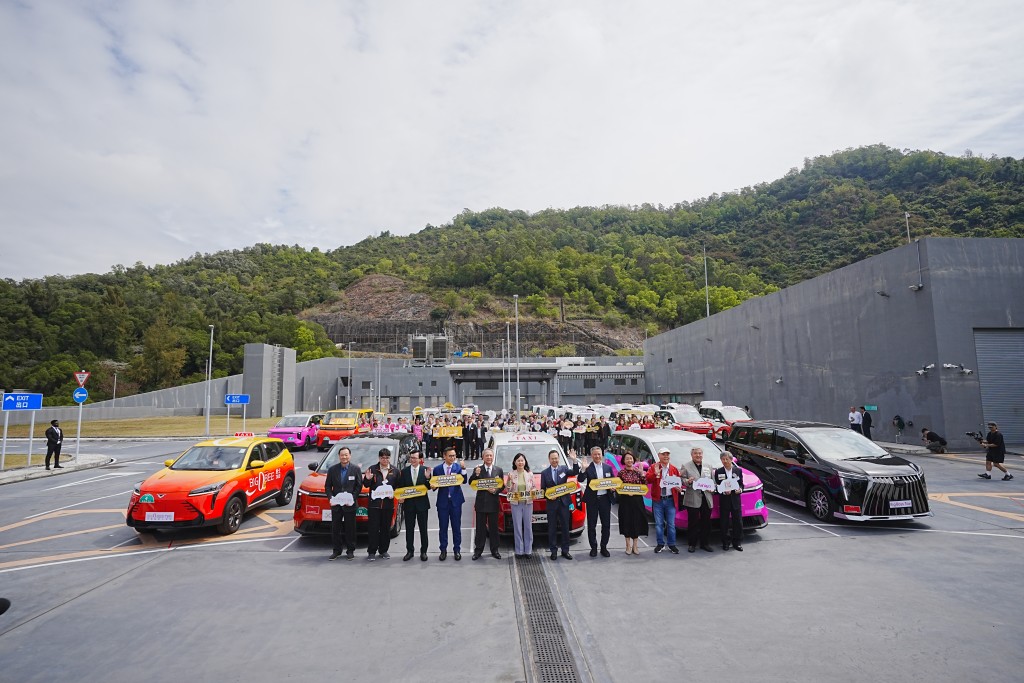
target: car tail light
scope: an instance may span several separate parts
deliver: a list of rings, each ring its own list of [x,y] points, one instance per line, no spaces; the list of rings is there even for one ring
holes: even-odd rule
[[[859,506],[848,505],[844,505],[844,513],[849,514],[861,514],[861,507]]]

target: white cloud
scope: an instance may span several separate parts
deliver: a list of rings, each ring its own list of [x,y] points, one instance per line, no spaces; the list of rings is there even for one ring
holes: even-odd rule
[[[262,241],[334,248],[385,229],[405,234],[446,222],[465,207],[526,209],[643,202],[670,204],[777,178],[806,157],[876,142],[906,148],[1024,157],[1024,11],[1017,2],[804,2],[781,3],[439,2],[3,3],[0,14],[0,276],[16,278],[106,270],[115,263],[157,263]]]

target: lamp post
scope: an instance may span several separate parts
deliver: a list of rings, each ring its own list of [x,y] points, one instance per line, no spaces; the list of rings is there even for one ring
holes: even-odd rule
[[[911,236],[909,223],[909,219],[910,213],[905,211],[905,218],[907,234],[908,244],[912,243],[911,242]]]
[[[214,325],[208,325],[210,332],[210,339],[208,360],[207,369],[206,395],[205,410],[205,433],[208,438],[210,435],[210,420],[211,398],[212,362],[212,358],[214,331]]]
[[[514,295],[515,319],[515,324],[516,370],[516,409],[515,413],[517,418],[521,409],[520,363],[519,332],[518,300],[519,295]]]
[[[348,376],[346,384],[347,389],[346,408],[351,408],[351,395],[352,373],[352,343],[350,340],[347,344],[348,348]]]
[[[112,403],[112,407],[116,407],[116,400],[117,378],[117,374],[115,371],[113,374],[113,390]]]
[[[705,284],[706,308],[706,317],[710,317],[709,291],[708,278],[707,260],[706,253],[706,243],[703,246],[703,258],[704,264]]]

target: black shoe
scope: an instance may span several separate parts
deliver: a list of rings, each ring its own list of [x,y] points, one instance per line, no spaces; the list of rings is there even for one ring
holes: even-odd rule
[[[688,546],[688,552],[690,553],[694,553],[696,548],[694,547],[696,546]]]
[[[474,552],[472,556],[472,560],[475,561],[481,558],[482,553],[478,552]]]
[[[657,544],[654,550],[655,553],[661,553],[663,550],[665,546],[662,544]]]
[[[354,559],[354,551],[350,550],[346,552],[346,560],[350,560]]]
[[[741,552],[743,551],[743,547],[740,545],[735,545],[734,548],[737,551]]]
[[[421,561],[427,561],[428,557],[427,558],[427,553],[426,551],[422,551],[420,557]]]
[[[390,559],[390,557],[389,553],[385,552],[383,553],[382,553],[380,557],[385,560]]]
[[[707,552],[713,552],[713,548],[711,546],[707,545],[700,545],[701,549]]]
[[[600,550],[600,554],[604,557],[610,557],[610,553],[606,547]]]
[[[54,469],[61,469],[64,467],[59,465],[54,465]]]
[[[597,548],[591,548],[590,553],[590,557],[595,557],[599,554]]]
[[[374,562],[372,561],[376,561],[376,557],[375,554],[368,554],[367,559],[367,561]]]
[[[500,552],[496,551],[495,551],[491,553],[491,555],[494,559],[498,559],[498,560],[502,559]]]
[[[728,551],[730,546],[728,544],[724,544],[721,546],[723,551]]]
[[[454,552],[453,554],[455,561],[460,561],[462,556],[461,556],[460,552]]]
[[[678,554],[679,550],[677,546],[673,545],[669,546],[670,551],[674,554]]]
[[[439,554],[439,561],[445,561],[445,560],[447,556],[447,552],[445,550],[441,550]]]
[[[561,552],[561,556],[567,560],[571,560],[573,559],[571,555],[568,551]]]
[[[557,551],[552,551],[550,555],[550,559],[552,560],[556,560],[558,559],[558,555]]]
[[[413,551],[409,551],[403,556],[403,561],[408,561],[412,559],[414,555]]]
[[[48,466],[46,466],[45,469],[46,471],[50,471],[48,470],[52,469]]]
[[[332,561],[337,559],[337,558],[341,556],[341,552],[333,552],[329,557],[328,559]]]
[[[1006,473],[1002,478],[1003,481],[1013,480],[1013,475]]]
[[[977,475],[979,476],[978,477],[985,479],[991,479],[991,475],[987,473],[982,473]]]

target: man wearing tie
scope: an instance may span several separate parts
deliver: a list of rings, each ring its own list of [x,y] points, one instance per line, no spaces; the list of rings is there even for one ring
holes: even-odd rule
[[[733,465],[733,455],[728,451],[724,451],[721,455],[721,460],[723,467],[716,469],[714,473],[714,480],[720,489],[719,494],[720,521],[723,550],[728,550],[730,545],[730,536],[732,545],[737,551],[743,551],[742,542],[743,537],[741,495],[744,487],[741,469]],[[722,486],[727,481],[733,481],[735,485]]]
[[[569,544],[571,521],[571,514],[570,507],[573,494],[567,494],[547,501],[546,505],[547,513],[549,546],[552,560],[557,560],[558,556],[557,537],[556,533],[560,524],[561,528],[561,556],[568,560],[572,559],[569,549]],[[568,452],[573,464],[572,469],[560,464],[560,455],[558,450],[550,450],[549,455],[549,467],[544,469],[541,473],[541,489],[544,490],[567,482],[569,475],[580,475],[580,467],[574,449]]]
[[[695,489],[693,485],[697,479],[712,477],[711,468],[702,464],[703,452],[701,448],[696,447],[691,449],[691,461],[684,463],[682,475],[685,488],[683,499],[683,504],[687,509],[687,523],[688,551],[692,553],[699,541],[700,548],[708,552],[714,552],[709,543],[711,510],[713,503],[713,495],[711,491],[700,491]]]
[[[590,449],[590,454],[592,461],[583,472],[579,483],[584,487],[583,497],[586,507],[589,540],[591,549],[590,556],[596,558],[598,551],[596,530],[598,519],[600,519],[601,533],[600,554],[604,557],[610,556],[607,546],[610,535],[610,517],[612,498],[611,490],[592,491],[587,485],[588,481],[614,477],[611,466],[604,463],[604,453],[600,446],[595,446]]]
[[[451,530],[455,561],[461,560],[461,511],[464,500],[464,496],[461,486],[438,487],[438,494],[436,504],[439,522],[439,560],[443,561],[447,558],[448,537],[449,525]],[[433,469],[433,476],[460,474],[464,474],[464,469],[461,464],[456,462],[456,447],[450,446],[445,449],[443,456],[444,462]]]
[[[331,530],[333,550],[330,560],[336,560],[346,549],[346,559],[351,560],[354,556],[356,532],[356,501],[362,488],[362,476],[359,466],[351,463],[351,453],[349,448],[343,447],[338,450],[339,461],[328,470],[325,483],[325,492],[329,498],[333,498],[341,492],[351,493],[353,504],[344,506],[332,504]]]
[[[478,417],[474,427],[473,439],[474,457],[478,459],[481,457],[486,439],[486,433],[487,429],[484,423],[482,415]]]
[[[427,561],[427,522],[430,505],[428,497],[424,495],[416,497],[405,499],[402,506],[405,521],[407,548],[403,561],[410,561],[414,555],[414,546],[415,528],[418,523],[420,534],[420,561]],[[414,451],[409,454],[408,459],[409,464],[401,473],[398,480],[397,486],[402,487],[422,485],[426,487],[429,483],[429,474],[426,467],[420,463],[420,451]]]
[[[469,479],[470,484],[477,479],[496,478],[502,481],[501,486],[493,491],[483,490],[478,490],[476,494],[475,506],[476,514],[476,533],[473,560],[480,559],[484,548],[484,532],[486,531],[492,556],[496,559],[501,559],[499,548],[498,518],[499,510],[499,490],[504,486],[502,469],[494,464],[494,452],[490,449],[484,449],[482,453],[483,464],[475,468]]]
[[[45,459],[45,466],[46,470],[50,469],[51,456],[53,457],[55,469],[64,467],[58,464],[62,445],[63,436],[62,431],[59,427],[59,421],[55,419],[51,421],[51,426],[45,431],[45,435],[47,442],[47,451]]]

